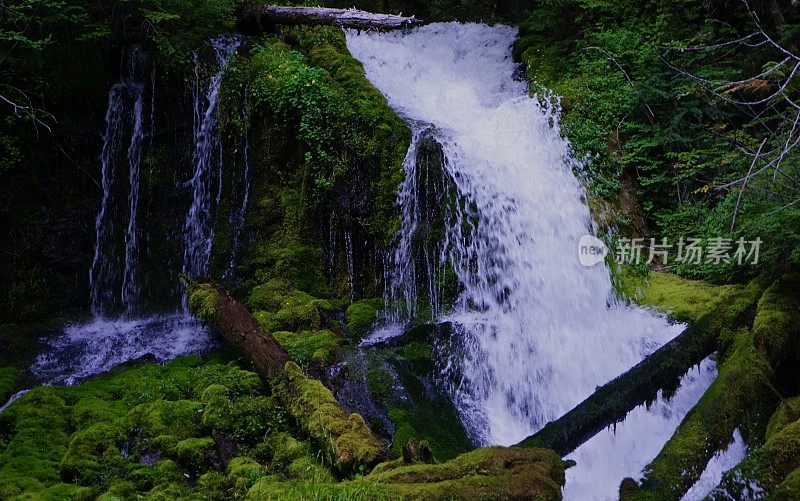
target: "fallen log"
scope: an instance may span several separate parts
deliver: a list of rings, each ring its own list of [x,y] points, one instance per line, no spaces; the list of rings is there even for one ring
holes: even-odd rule
[[[319,447],[324,461],[334,467],[342,476],[346,477],[367,471],[380,462],[389,458],[386,445],[375,437],[360,415],[355,413],[349,414],[339,405],[331,391],[319,381],[304,374],[300,367],[291,360],[289,355],[270,333],[264,331],[247,309],[227,292],[214,284],[194,282],[184,279],[188,286],[189,305],[194,315],[217,328],[230,344],[242,350],[252,365],[255,371],[266,383],[294,420],[299,428]]]
[[[720,306],[691,324],[685,331],[628,371],[600,387],[589,397],[558,419],[549,423],[536,433],[528,437],[517,445],[523,447],[541,447],[553,449],[563,457],[569,454],[602,430],[624,420],[628,413],[638,406],[655,401],[660,390],[669,397],[677,389],[681,377],[692,367],[698,364],[717,349],[718,336],[723,329],[737,327],[752,318],[754,307],[763,289],[763,284],[753,282],[732,298],[728,304]]]
[[[188,294],[190,307],[195,316],[210,324],[215,325],[229,343],[243,351],[247,356],[255,371],[267,384],[271,384],[276,377],[283,373],[285,365],[291,359],[286,351],[269,333],[265,333],[258,322],[241,303],[236,300],[227,292],[210,283],[188,282]]]
[[[733,337],[732,344],[720,350],[718,357],[718,376],[694,407],[689,411],[676,431],[654,459],[644,470],[644,476],[639,487],[632,479],[626,479],[621,490],[622,499],[678,499],[699,479],[712,456],[728,447],[735,429],[740,429],[748,443],[761,443],[761,437],[753,436],[754,431],[763,429],[764,422],[782,398],[777,387],[781,379],[790,382],[786,390],[791,392],[796,376],[798,339],[800,339],[800,303],[795,296],[800,284],[800,275],[787,275],[775,281],[760,298],[752,330],[740,329]],[[769,492],[783,477],[766,474],[756,480]],[[752,464],[768,465],[769,447],[764,447]],[[800,464],[799,459],[783,470],[784,476]],[[780,450],[782,446],[778,439],[773,450]],[[792,438],[785,442],[797,444],[796,438]],[[777,377],[780,369],[784,370],[783,377]],[[784,451],[777,456],[792,455]],[[778,471],[776,466],[765,471]],[[800,450],[800,445],[795,445],[794,451]]]
[[[422,25],[423,21],[411,16],[372,13],[365,11],[353,9],[341,9],[318,7],[263,5],[250,4],[242,7],[238,14],[238,30],[246,34],[259,34],[269,30],[273,25],[315,25],[332,26],[362,30],[373,30],[384,31],[411,28]]]
[[[754,424],[770,415],[778,400],[772,389],[773,373],[764,355],[753,344],[753,333],[742,328],[736,335],[734,344],[720,365],[717,378],[685,417],[676,431],[652,462],[646,466],[640,488],[636,489],[632,480],[626,480],[621,491],[621,499],[626,501],[653,499],[680,499],[700,477],[712,456],[727,447],[733,439],[734,430],[741,427],[745,430],[757,428],[744,423]]]

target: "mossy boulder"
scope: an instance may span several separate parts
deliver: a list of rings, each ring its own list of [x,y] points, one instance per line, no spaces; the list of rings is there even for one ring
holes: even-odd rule
[[[280,309],[283,299],[293,291],[288,281],[278,278],[273,278],[264,283],[256,285],[251,289],[250,293],[245,302],[246,306],[252,311],[276,311]]]
[[[348,307],[346,312],[347,322],[347,331],[350,336],[360,339],[370,332],[373,325],[379,314],[383,310],[384,303],[382,299],[366,299],[355,302]]]
[[[212,454],[215,448],[215,443],[213,438],[209,437],[193,437],[179,441],[175,447],[175,453],[181,464],[192,471],[200,471],[208,468],[210,464]]]
[[[121,453],[120,448],[128,436],[129,427],[117,421],[113,423],[105,423],[101,422],[79,431],[74,434],[65,454],[59,465],[60,476],[64,481],[73,483],[96,484],[103,476],[120,476],[125,470],[125,459]]]
[[[236,486],[236,491],[245,491],[254,485],[258,480],[267,475],[266,468],[253,459],[245,456],[241,456],[232,459],[228,465],[226,472],[226,477],[228,482]]]
[[[565,482],[563,462],[553,451],[543,449],[488,447],[463,454],[446,463],[401,465],[394,467],[380,467],[364,478],[363,482],[374,482],[390,486],[392,492],[406,499],[434,500],[455,499],[468,500],[491,499],[527,499],[556,500],[561,499],[561,489]]]
[[[216,304],[219,292],[216,287],[211,284],[192,283],[188,291],[188,302],[191,310],[196,317],[208,322],[213,321],[216,315]]]
[[[280,345],[288,351],[294,361],[301,365],[308,365],[309,363],[324,364],[332,362],[334,358],[334,352],[342,343],[341,337],[329,330],[318,330],[316,331],[305,331],[295,332],[279,331],[273,332],[273,336]]]
[[[271,332],[281,331],[320,330],[324,325],[325,317],[333,312],[335,308],[330,301],[314,297],[309,294],[299,291],[293,291],[292,293],[282,297],[278,305],[278,309],[274,311],[256,311],[253,315],[259,322],[264,330]]]

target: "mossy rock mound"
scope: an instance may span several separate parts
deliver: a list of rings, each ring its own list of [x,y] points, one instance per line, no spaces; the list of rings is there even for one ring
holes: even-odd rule
[[[390,485],[392,492],[406,499],[442,500],[447,499],[473,500],[486,499],[561,499],[561,488],[565,482],[563,462],[553,451],[542,449],[491,447],[465,453],[446,463],[402,465],[395,463],[396,467],[387,468],[382,464],[372,473],[364,478],[364,482],[373,482]]]
[[[350,336],[360,339],[369,333],[372,328],[375,321],[383,308],[384,304],[383,299],[366,299],[355,302],[348,307],[346,312],[347,322],[347,331]]]

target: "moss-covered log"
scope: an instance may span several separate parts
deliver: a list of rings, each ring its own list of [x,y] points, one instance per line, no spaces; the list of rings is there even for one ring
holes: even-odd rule
[[[599,388],[589,397],[560,418],[547,424],[540,431],[517,444],[523,447],[542,447],[551,448],[563,456],[568,454],[606,427],[623,420],[630,411],[641,404],[654,401],[661,390],[670,395],[676,390],[681,377],[692,367],[716,350],[719,336],[722,331],[745,323],[761,293],[762,287],[757,281],[744,288],[731,293],[726,303],[700,317],[681,334],[625,373]]]
[[[746,458],[737,466],[725,474],[717,491],[729,493],[732,499],[755,499],[770,495],[770,499],[800,499],[800,396],[783,401],[770,420],[768,425],[764,444],[753,448]]]
[[[352,481],[329,484],[306,485],[301,491],[297,483],[276,481],[271,478],[263,478],[248,491],[248,498],[253,500],[310,498],[319,499],[398,499],[431,501],[456,499],[461,500],[505,499],[534,500],[561,500],[561,488],[565,483],[563,463],[556,454],[549,450],[499,447],[488,447],[463,454],[446,463],[436,464],[405,464],[402,459],[380,464],[369,475]]]
[[[283,373],[275,382],[273,390],[297,423],[300,429],[318,445],[323,454],[323,459],[345,476],[361,473],[366,473],[379,462],[386,460],[389,456],[384,444],[375,437],[360,415],[355,413],[347,414],[338,403],[330,390],[317,380],[307,377],[297,365],[292,362],[288,362]]]
[[[397,15],[372,13],[355,9],[342,9],[318,7],[263,5],[250,4],[243,7],[239,13],[239,30],[249,34],[259,34],[269,30],[273,25],[319,25],[366,30],[381,30],[381,31],[411,28],[424,23],[413,16],[407,17]]]
[[[779,392],[775,388],[775,368],[796,363],[795,347],[800,333],[800,316],[795,296],[797,278],[788,276],[774,282],[760,298],[752,331],[742,329],[729,336],[732,340],[722,339],[719,357],[719,373],[717,378],[689,413],[658,455],[645,469],[645,475],[639,488],[631,481],[627,481],[625,491],[627,499],[678,499],[697,481],[713,455],[730,444],[734,430],[740,427],[751,443],[761,443],[763,439],[757,430],[761,429],[780,398]],[[768,436],[777,434],[774,429],[782,428],[793,415],[790,408],[777,420],[781,423],[769,425],[766,450],[779,449],[783,446]],[[795,466],[791,465],[775,479],[773,473],[756,476],[758,481],[768,477],[770,487],[774,487]],[[748,431],[755,431],[754,436],[747,436]]]
[[[746,422],[756,423],[768,416],[778,398],[771,389],[772,371],[764,356],[754,345],[752,332],[743,329],[737,333],[731,352],[720,364],[718,376],[706,392],[686,416],[675,433],[664,446],[658,455],[646,468],[640,489],[631,488],[625,499],[648,499],[654,496],[659,499],[679,499],[699,478],[711,457],[731,443],[734,431]]]
[[[305,375],[270,333],[263,331],[259,323],[246,308],[229,294],[214,284],[190,282],[188,290],[190,307],[195,315],[217,327],[225,337],[228,342],[244,351],[256,371],[270,387],[292,417],[299,428],[319,446],[324,460],[344,476],[368,472],[373,466],[389,457],[385,445],[374,436],[359,414],[347,414],[338,403],[330,390],[319,381]]]
[[[245,307],[225,291],[210,283],[189,282],[188,292],[190,308],[197,317],[217,327],[229,343],[240,349],[246,354],[254,369],[268,385],[277,376],[282,373],[285,365],[289,360],[289,355],[271,334],[264,332],[258,322]]]

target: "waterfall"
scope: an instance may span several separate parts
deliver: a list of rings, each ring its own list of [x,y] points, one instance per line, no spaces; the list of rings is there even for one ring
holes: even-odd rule
[[[126,313],[131,316],[138,302],[141,286],[139,282],[138,257],[138,220],[140,193],[140,174],[142,154],[142,145],[144,137],[143,128],[143,86],[138,86],[135,91],[133,130],[128,153],[129,175],[129,216],[125,242],[125,265],[121,300]]]
[[[241,243],[242,234],[249,205],[250,194],[253,174],[252,171],[250,137],[247,131],[244,135],[243,156],[243,171],[241,191],[239,195],[241,202],[239,206],[231,215],[230,221],[233,237],[230,255],[227,267],[223,275],[223,279],[227,279],[233,276],[237,260],[241,252],[242,241]],[[242,115],[245,130],[249,131],[249,121],[247,97],[247,92],[245,92],[245,100],[243,104],[244,109]]]
[[[122,132],[123,93],[124,85],[116,84],[110,89],[106,120],[106,128],[103,140],[103,147],[101,156],[102,166],[102,196],[100,209],[95,221],[96,241],[94,255],[89,274],[91,311],[94,316],[101,315],[113,299],[113,271],[114,260],[111,255],[114,246],[111,245],[115,219],[111,213],[112,209],[112,191],[116,182],[116,162],[115,158],[121,138]]]
[[[145,53],[137,46],[133,46],[126,55],[126,63],[120,81],[111,88],[105,122],[106,126],[101,156],[103,192],[100,209],[95,221],[96,239],[94,255],[90,270],[91,310],[94,316],[110,314],[116,307],[119,270],[117,266],[120,260],[116,243],[117,231],[116,217],[118,189],[118,156],[127,123],[127,108],[132,100],[131,137],[127,153],[127,161],[129,172],[129,186],[128,221],[125,240],[123,279],[119,292],[120,304],[127,313],[132,313],[140,288],[138,281],[137,236],[137,219],[139,200],[141,149],[144,138],[143,127],[143,96],[144,92],[143,71],[145,63]]]
[[[47,347],[36,359],[31,369],[37,378],[49,384],[74,384],[125,362],[147,356],[163,363],[179,355],[204,351],[213,344],[207,328],[186,312],[186,306],[168,314],[143,315],[139,241],[141,166],[146,135],[144,130],[145,116],[144,53],[135,47],[127,55],[127,63],[120,81],[110,89],[102,154],[103,195],[96,221],[96,245],[90,273],[92,321],[81,324],[68,325],[63,332],[47,340]],[[216,131],[218,121],[217,106],[220,84],[226,67],[239,43],[238,39],[226,36],[211,41],[217,63],[205,93],[200,93],[200,73],[202,68],[197,58],[195,89],[193,176],[190,181],[192,201],[184,227],[186,233],[183,270],[192,277],[207,273],[213,235],[212,209],[220,202],[222,169],[221,150]],[[128,169],[127,211],[122,210],[120,159],[123,137],[128,129],[130,134],[126,157]],[[150,95],[150,136],[152,141],[155,101]],[[127,225],[123,227],[117,220],[127,212]],[[122,315],[113,317],[118,307],[122,306]],[[211,196],[215,182],[217,195]]]
[[[441,145],[444,155],[443,169],[462,199],[446,217],[443,251],[437,259],[452,266],[462,291],[450,310],[439,315],[439,319],[453,322],[459,335],[458,348],[443,379],[455,381],[450,390],[463,420],[474,439],[482,444],[514,444],[575,406],[602,384],[623,372],[680,332],[682,325],[671,326],[662,316],[617,302],[613,294],[609,270],[603,263],[584,268],[577,259],[578,240],[593,229],[583,189],[574,172],[581,168],[559,130],[559,108],[549,100],[532,98],[510,51],[517,29],[505,26],[448,23],[429,25],[408,33],[347,33],[350,52],[363,63],[368,78],[387,98],[390,106],[410,124],[414,135],[404,166],[406,178],[398,197],[404,221],[387,276],[392,298],[403,299],[406,317],[413,318],[419,290],[410,246],[417,221],[416,153],[421,135],[426,131]],[[585,445],[586,458],[608,453],[590,442]],[[640,464],[626,456],[637,451],[619,450],[626,464]],[[700,377],[699,388],[707,387],[714,375]],[[689,407],[672,408],[665,403],[679,418]],[[641,420],[656,420],[658,416],[645,412]],[[678,426],[674,419],[664,426]],[[605,497],[599,490],[592,496]]]
[[[212,40],[211,45],[214,50],[218,67],[212,76],[205,93],[200,92],[199,75],[199,60],[195,57],[197,82],[194,89],[195,107],[194,150],[193,157],[194,173],[189,182],[192,193],[192,200],[184,226],[185,243],[183,273],[192,278],[199,278],[207,274],[209,266],[214,233],[213,228],[213,217],[215,206],[212,202],[213,185],[216,180],[217,194],[213,200],[218,204],[221,193],[221,183],[222,155],[220,141],[216,131],[219,120],[218,103],[220,87],[225,70],[240,42],[239,37],[223,36]]]
[[[417,160],[417,147],[424,130],[420,125],[412,129],[412,135],[410,145],[403,162],[403,168],[405,176],[398,192],[398,201],[401,211],[401,227],[398,241],[389,261],[385,301],[387,305],[387,320],[392,323],[398,323],[404,318],[415,318],[417,303],[416,299],[417,283],[415,271],[416,264],[412,250],[412,241],[418,227],[419,219]]]

